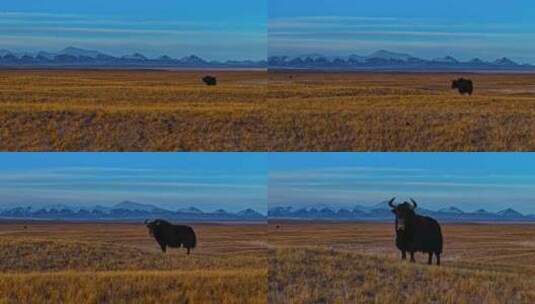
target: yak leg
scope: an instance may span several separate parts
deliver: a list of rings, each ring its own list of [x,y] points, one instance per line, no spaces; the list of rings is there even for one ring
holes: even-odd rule
[[[432,265],[432,262],[433,252],[429,252],[428,255],[428,265]]]
[[[164,252],[165,254],[166,250],[166,244],[161,243],[160,245],[162,252]]]
[[[412,250],[410,253],[410,262],[415,262],[414,253]]]
[[[187,255],[191,254],[190,253],[190,249],[188,246],[187,251]]]
[[[437,265],[440,265],[440,253],[435,253],[436,257]]]
[[[401,254],[402,252],[402,257],[401,255],[402,259],[402,260],[406,260],[406,251],[404,250],[402,250]]]

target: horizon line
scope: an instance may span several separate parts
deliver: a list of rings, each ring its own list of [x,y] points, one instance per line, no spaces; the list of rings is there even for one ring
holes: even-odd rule
[[[372,209],[381,209],[379,205],[383,204],[385,201],[377,203],[355,203],[353,206],[349,207],[331,205],[319,203],[315,205],[325,205],[321,207],[315,206],[313,204],[306,206],[298,206],[287,204],[288,205],[279,204],[272,206],[268,206],[268,211],[275,208],[291,208],[297,210],[303,210],[314,209],[321,210],[326,208],[335,211],[343,209],[348,210],[352,210],[356,208],[361,207]],[[458,209],[464,213],[472,213],[476,211],[483,210],[492,213],[496,214],[499,212],[507,210],[512,210],[520,213],[525,216],[535,216],[535,213],[520,211],[510,206],[508,207],[504,207],[497,211],[491,211],[483,207],[477,207],[473,211],[469,211],[453,204],[450,204],[442,208],[438,208],[418,207],[417,209],[422,209],[435,212],[440,212],[440,210],[454,208]]]
[[[74,204],[60,203],[47,204],[40,206],[33,206],[29,203],[14,204],[8,207],[4,206],[5,207],[0,206],[0,210],[12,209],[19,208],[29,208],[38,210],[45,209],[54,209],[54,207],[59,206],[66,207],[72,209],[77,209],[81,210],[85,209],[89,209],[97,207],[102,207],[110,209],[121,209],[119,208],[114,208],[118,205],[125,203],[130,203],[140,205],[146,205],[146,207],[151,207],[168,211],[176,212],[181,210],[194,208],[204,213],[210,212],[214,212],[219,210],[223,210],[230,213],[235,213],[246,210],[252,210],[263,215],[263,213],[255,208],[249,207],[241,209],[231,208],[238,211],[232,211],[229,209],[225,209],[225,207],[215,208],[213,210],[205,209],[191,205],[174,209],[163,207],[150,203],[141,203],[129,200],[125,200],[108,206],[101,204],[91,204],[84,206]],[[139,209],[132,209],[135,210],[141,210]]]
[[[274,57],[291,57],[296,58],[301,57],[320,56],[325,57],[328,59],[346,59],[352,56],[357,56],[365,58],[373,58],[372,55],[379,52],[387,52],[392,54],[399,55],[409,56],[412,58],[420,59],[428,61],[432,61],[436,59],[444,59],[450,57],[456,60],[460,63],[468,63],[476,59],[483,61],[483,62],[492,63],[491,61],[486,61],[482,59],[478,56],[464,61],[457,56],[452,54],[444,55],[439,55],[431,57],[423,57],[415,56],[408,52],[392,51],[388,49],[380,48],[366,55],[362,55],[358,52],[345,53],[345,55],[337,55],[317,52],[317,53],[312,52],[310,53],[298,53],[295,55],[290,55],[291,52],[271,52],[274,54],[268,54],[268,59]],[[520,65],[535,65],[535,63],[531,63],[525,62],[520,63],[515,61],[509,56],[497,56],[495,61],[503,59],[511,60]]]
[[[135,51],[130,53],[126,53],[119,55],[110,55],[110,53],[101,51],[97,49],[80,47],[73,44],[69,45],[54,51],[46,48],[40,49],[36,48],[32,51],[25,50],[19,49],[21,48],[12,49],[8,47],[0,47],[0,51],[4,51],[14,55],[24,56],[27,55],[37,56],[40,52],[48,53],[52,55],[58,55],[62,52],[68,49],[73,49],[90,52],[94,52],[98,53],[102,55],[110,56],[116,58],[122,58],[128,56],[139,54],[147,58],[147,60],[157,60],[162,57],[166,56],[174,60],[178,60],[190,57],[196,57],[201,59],[209,63],[212,62],[218,62],[223,63],[235,61],[246,62],[244,61],[259,62],[266,61],[268,57],[261,59],[252,59],[248,58],[238,59],[234,58],[218,59],[213,59],[192,53],[187,54],[176,57],[173,57],[163,53],[161,55],[149,57],[145,56],[141,51]]]

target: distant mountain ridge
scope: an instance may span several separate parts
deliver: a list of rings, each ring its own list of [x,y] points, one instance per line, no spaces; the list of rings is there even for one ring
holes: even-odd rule
[[[32,54],[27,52],[22,53],[18,53],[5,49],[0,49],[0,68],[4,67],[27,68],[44,67],[103,68],[267,68],[267,61],[263,60],[259,61],[246,60],[240,61],[233,60],[223,61],[209,61],[195,55],[191,55],[180,58],[174,58],[164,55],[154,58],[149,58],[140,53],[128,54],[118,57],[106,54],[99,51],[84,49],[70,46],[55,53],[40,51]]]
[[[500,58],[492,62],[487,62],[480,59],[476,58],[463,62],[451,56],[431,59],[423,59],[404,53],[398,53],[385,50],[379,50],[366,56],[363,56],[354,54],[342,57],[338,56],[332,57],[326,56],[319,54],[295,56],[270,56],[268,59],[268,67],[271,69],[310,69],[327,70],[331,69],[336,70],[381,70],[404,71],[447,71],[451,70],[470,71],[492,71],[496,70],[501,71],[509,70],[516,71],[535,71],[535,66],[528,64],[520,64],[506,57]]]
[[[314,207],[298,208],[287,206],[279,206],[273,207],[268,210],[268,218],[273,219],[312,220],[347,221],[377,221],[381,222],[393,220],[393,215],[386,202],[382,202],[372,206],[355,205],[353,208],[336,208],[328,207],[318,208]],[[535,215],[525,215],[511,208],[508,208],[495,213],[480,209],[471,212],[467,212],[453,206],[436,210],[432,210],[418,207],[417,212],[418,214],[430,216],[442,221],[453,222],[535,222]]]
[[[193,207],[179,209],[175,211],[159,207],[149,204],[145,204],[128,201],[124,201],[110,207],[106,207],[98,205],[91,207],[72,207],[62,204],[57,204],[39,208],[25,207],[21,206],[0,210],[0,219],[19,219],[52,220],[87,221],[96,220],[125,221],[134,221],[157,218],[162,218],[171,220],[194,221],[247,221],[253,222],[266,220],[266,216],[255,210],[250,208],[233,213],[223,209],[219,209],[213,212],[205,212],[197,208]]]

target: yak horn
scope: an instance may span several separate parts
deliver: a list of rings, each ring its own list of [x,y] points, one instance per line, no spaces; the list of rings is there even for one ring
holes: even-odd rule
[[[388,203],[388,205],[392,208],[396,208],[396,207],[393,203],[395,199],[395,197],[391,199]]]
[[[145,219],[144,224],[148,224],[149,220],[148,222],[148,219]]]
[[[411,197],[410,200],[412,203],[414,205],[412,209],[413,209],[417,208],[417,204]]]

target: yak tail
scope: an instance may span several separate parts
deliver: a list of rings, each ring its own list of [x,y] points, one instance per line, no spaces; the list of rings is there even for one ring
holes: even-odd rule
[[[195,232],[193,230],[191,231],[192,233],[191,248],[195,248],[197,243],[196,236]]]
[[[443,250],[443,238],[441,229],[440,225],[437,225],[438,231],[439,250],[438,254],[439,253],[441,254]]]

